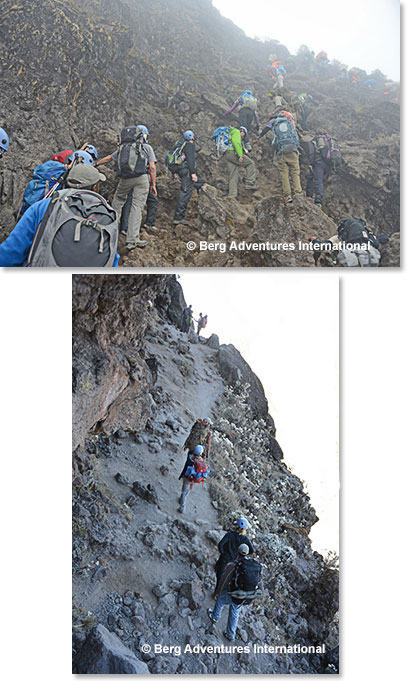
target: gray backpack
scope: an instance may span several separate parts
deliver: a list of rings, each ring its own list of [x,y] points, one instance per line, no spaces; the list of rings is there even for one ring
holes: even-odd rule
[[[52,199],[36,231],[26,265],[32,267],[109,267],[113,266],[118,244],[118,225],[116,213],[103,197],[96,193],[86,189],[65,189],[57,193]]]

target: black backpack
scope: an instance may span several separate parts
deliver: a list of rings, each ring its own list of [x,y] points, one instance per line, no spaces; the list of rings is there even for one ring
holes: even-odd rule
[[[236,604],[249,604],[262,593],[260,589],[262,574],[262,564],[253,558],[246,558],[237,562],[234,578],[231,585],[231,591],[232,601]]]
[[[366,244],[370,242],[373,247],[378,248],[379,246],[379,241],[374,233],[367,229],[366,222],[362,219],[347,218],[340,221],[338,228],[338,236],[340,241],[352,244]]]
[[[134,126],[130,126],[122,129],[120,139],[120,143],[118,151],[117,164],[117,173],[122,178],[129,178],[138,177],[147,173],[148,161],[146,152],[142,142],[143,133]]]
[[[35,267],[113,267],[117,249],[119,231],[116,213],[103,197],[96,193],[86,189],[65,189],[55,194],[49,204],[43,218],[39,224],[33,240],[26,266]]]

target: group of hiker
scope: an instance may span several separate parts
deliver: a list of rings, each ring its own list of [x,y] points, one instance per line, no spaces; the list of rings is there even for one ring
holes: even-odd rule
[[[240,613],[242,606],[250,604],[262,594],[262,564],[253,557],[254,548],[250,540],[247,536],[248,522],[245,518],[240,517],[234,523],[235,527],[225,534],[218,544],[219,556],[215,566],[216,584],[213,596],[216,602],[213,609],[208,609],[208,615],[213,623],[218,623],[223,607],[229,604],[229,611],[226,629],[223,633],[226,639],[234,641]],[[208,461],[210,453],[211,431],[211,418],[203,418],[195,421],[183,446],[187,453],[187,458],[179,478],[182,482],[182,487],[178,509],[179,513],[185,513],[187,498],[195,484],[204,483],[210,472]]]
[[[206,328],[208,320],[208,315],[203,315],[200,311],[198,319],[194,319],[193,315],[192,304],[184,308],[182,313],[181,326],[181,331],[188,334],[191,329],[194,330],[194,322],[198,323],[197,324],[197,335],[199,336],[202,329]]]

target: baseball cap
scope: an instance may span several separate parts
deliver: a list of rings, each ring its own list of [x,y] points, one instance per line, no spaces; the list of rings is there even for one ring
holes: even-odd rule
[[[74,166],[68,175],[67,182],[67,187],[74,188],[89,187],[100,181],[106,181],[106,176],[98,171],[95,167],[88,164],[82,164],[82,163]]]

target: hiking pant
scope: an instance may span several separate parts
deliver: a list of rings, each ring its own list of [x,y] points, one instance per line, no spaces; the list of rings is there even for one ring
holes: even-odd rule
[[[324,191],[323,181],[328,171],[328,167],[326,163],[320,158],[313,166],[313,173],[310,172],[307,176],[306,181],[306,195],[309,197],[313,197],[315,193],[315,203],[322,204],[323,201]]]
[[[140,240],[140,229],[142,217],[142,211],[146,202],[149,191],[149,181],[147,173],[134,178],[121,178],[117,187],[112,204],[113,209],[117,212],[118,223],[120,223],[122,209],[127,199],[128,195],[132,192],[131,206],[130,213],[128,220],[128,225],[126,243],[133,245]]]
[[[223,156],[226,163],[229,175],[229,183],[228,196],[230,197],[237,198],[238,190],[239,172],[239,168],[245,168],[245,182],[249,185],[254,185],[256,181],[256,167],[253,160],[247,156],[243,156],[243,161],[241,162],[233,149],[228,149]]]
[[[273,90],[277,90],[278,89],[283,88],[284,84],[284,80],[282,75],[280,73],[275,79],[274,85],[273,86]]]
[[[285,198],[289,197],[291,193],[290,181],[289,176],[291,175],[294,191],[296,193],[301,193],[302,189],[300,179],[300,173],[299,158],[297,153],[294,151],[287,154],[280,154],[277,158],[277,162],[281,177],[283,194]]]
[[[226,633],[229,638],[234,639],[236,634],[236,630],[242,605],[238,605],[233,603],[232,599],[227,590],[224,590],[216,600],[212,615],[213,620],[217,622],[220,619],[222,610],[225,605],[229,605],[229,612]]]
[[[178,200],[174,216],[174,220],[184,220],[186,209],[191,198],[194,188],[198,191],[205,183],[205,181],[198,177],[197,183],[192,181],[189,170],[185,168],[181,168],[176,174],[178,174],[181,180],[181,187],[179,191]]]
[[[150,191],[149,191],[146,204],[147,212],[145,220],[145,224],[152,226],[156,225],[155,224],[158,205],[158,196],[154,196],[154,194]],[[131,191],[128,196],[126,201],[122,209],[120,227],[120,231],[126,233],[128,229],[128,221],[130,213],[133,193],[133,191]]]
[[[186,506],[186,499],[189,494],[191,491],[191,481],[188,479],[184,477],[183,480],[182,491],[181,495],[179,499],[179,504],[180,510],[184,511]]]
[[[378,267],[381,257],[379,250],[370,245],[369,250],[361,250],[357,249],[351,250],[346,249],[339,251],[337,259],[339,265],[343,267]]]
[[[251,109],[246,107],[239,110],[238,116],[240,125],[246,127],[249,133],[252,122],[253,122],[254,117],[254,111]]]

